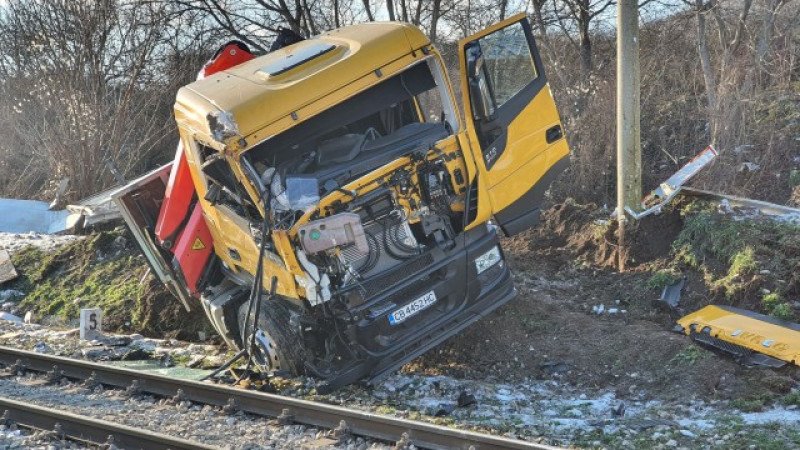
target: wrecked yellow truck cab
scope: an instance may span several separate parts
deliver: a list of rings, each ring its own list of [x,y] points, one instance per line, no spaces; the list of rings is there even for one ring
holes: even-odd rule
[[[498,241],[498,229],[511,236],[538,223],[539,205],[550,183],[568,164],[568,146],[528,21],[521,14],[459,42],[464,113],[462,117],[440,54],[418,28],[402,23],[371,23],[334,30],[240,64],[181,88],[174,111],[202,213],[212,235],[215,262],[208,267],[199,301],[216,329],[230,346],[244,350],[253,342],[256,361],[264,370],[313,375],[321,379],[320,392],[365,378],[374,380],[394,370],[512,299],[516,293]],[[254,285],[263,295],[255,308],[249,298]],[[264,294],[274,286],[275,295]]]

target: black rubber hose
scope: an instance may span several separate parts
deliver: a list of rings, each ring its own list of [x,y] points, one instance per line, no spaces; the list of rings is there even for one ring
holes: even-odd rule
[[[405,260],[410,259],[413,255],[401,255],[394,251],[391,247],[393,244],[391,236],[392,232],[391,228],[393,225],[387,225],[388,219],[382,222],[383,228],[383,237],[384,247],[388,255],[397,260]]]
[[[378,242],[376,237],[371,233],[365,231],[369,249],[368,251],[367,260],[360,266],[355,270],[360,273],[367,272],[373,269],[377,264],[380,258],[381,254],[380,246]]]

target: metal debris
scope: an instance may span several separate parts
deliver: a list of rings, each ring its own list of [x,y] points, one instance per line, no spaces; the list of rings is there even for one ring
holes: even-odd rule
[[[768,202],[692,188],[683,188],[682,195],[717,201],[720,202],[719,212],[734,215],[734,219],[739,218],[744,219],[748,218],[761,217],[782,221],[800,223],[800,209]]]
[[[677,331],[682,332],[701,344],[729,353],[742,363],[749,366],[760,366],[774,368],[779,368],[790,362],[800,366],[800,324],[780,320],[773,317],[734,307],[719,305],[709,305],[678,320]]]
[[[666,205],[672,201],[681,191],[684,185],[719,155],[713,146],[708,146],[660,185],[643,198],[639,206],[642,210],[638,213],[628,206],[625,207],[625,211],[633,218],[639,220],[646,216],[655,213],[660,213]]]
[[[66,210],[50,211],[48,203],[39,201],[10,199],[0,199],[0,232],[17,233],[26,233],[31,232],[45,234],[56,234],[74,230],[79,224],[82,218],[80,214],[73,214]]]
[[[458,407],[465,407],[473,405],[477,403],[476,397],[472,394],[471,394],[464,390],[460,392],[457,402]]]
[[[443,417],[448,415],[452,413],[456,409],[456,405],[449,403],[441,403],[435,410],[434,417]]]
[[[84,199],[61,210],[51,210],[51,205],[43,201],[11,199],[0,198],[0,232],[17,233],[60,234],[73,232],[80,229],[121,218],[121,214],[109,195],[120,188],[114,187]]]
[[[659,301],[673,309],[677,308],[680,302],[681,293],[686,281],[686,277],[682,277],[681,279],[674,283],[670,285],[665,286],[662,291]]]

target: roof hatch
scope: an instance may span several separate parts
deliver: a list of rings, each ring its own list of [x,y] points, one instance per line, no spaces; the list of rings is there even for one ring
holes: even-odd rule
[[[336,45],[323,42],[316,42],[298,48],[279,60],[273,61],[259,69],[259,72],[267,77],[274,77],[285,73],[314,59],[330,52],[336,49]]]

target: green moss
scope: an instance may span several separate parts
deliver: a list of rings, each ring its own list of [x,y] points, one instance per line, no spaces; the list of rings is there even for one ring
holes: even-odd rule
[[[784,396],[782,400],[781,400],[783,404],[788,406],[793,405],[800,406],[800,391],[795,390],[791,392]]]
[[[794,314],[793,309],[788,303],[781,303],[774,306],[770,312],[770,314],[779,319],[784,320],[789,320],[793,319]]]
[[[729,301],[744,290],[747,281],[745,276],[750,275],[758,269],[758,265],[755,259],[755,253],[752,247],[747,246],[741,251],[733,255],[727,275],[714,283],[717,287],[721,288],[726,297]]]
[[[736,253],[731,259],[731,264],[728,275],[731,277],[741,276],[755,271],[758,267],[755,258],[755,252],[753,248],[747,245],[743,250]]]
[[[110,246],[120,233],[105,232],[65,246],[52,253],[48,253],[29,247],[15,255],[14,262],[21,273],[21,287],[27,294],[20,303],[21,308],[32,310],[39,315],[57,316],[65,321],[78,319],[80,308],[93,307],[102,308],[114,327],[129,322],[135,326],[136,319],[132,312],[143,298],[145,284],[139,282],[147,270],[142,258],[120,250],[117,255]]]
[[[652,275],[647,282],[647,287],[654,290],[661,290],[665,287],[673,284],[679,280],[680,276],[672,270],[660,270]]]

